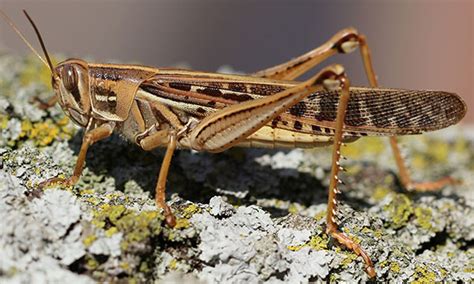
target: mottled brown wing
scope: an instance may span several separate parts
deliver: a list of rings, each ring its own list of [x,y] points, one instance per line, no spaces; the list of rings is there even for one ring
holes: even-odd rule
[[[393,135],[414,134],[441,129],[457,123],[463,118],[466,112],[466,105],[456,94],[439,91],[427,91],[391,89],[351,88],[351,94],[346,115],[344,128],[346,133],[352,136],[373,135]],[[309,124],[314,131],[315,125],[321,125],[327,128],[333,128],[336,117],[339,94],[335,92],[319,92],[311,95],[302,102],[292,107],[288,112],[296,122],[300,120],[302,125]],[[312,120],[319,123],[314,124]]]
[[[344,130],[346,136],[400,135],[415,134],[444,128],[460,121],[466,112],[466,105],[456,94],[439,91],[424,91],[378,88],[367,88],[353,87],[346,115]],[[229,105],[270,95],[295,85],[299,82],[267,80],[251,77],[206,73],[201,80],[187,74],[178,76],[174,73],[170,76],[161,75],[151,79],[141,85],[142,89],[168,100],[171,108],[182,108],[191,115],[203,117],[210,113]],[[339,96],[338,92],[324,92],[313,93],[271,122],[270,126],[301,132],[322,135],[333,135]]]

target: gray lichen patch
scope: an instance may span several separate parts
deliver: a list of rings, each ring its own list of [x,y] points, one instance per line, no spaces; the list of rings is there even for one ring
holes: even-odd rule
[[[38,187],[38,183],[53,177],[69,177],[73,170],[83,135],[64,116],[58,106],[44,111],[38,109],[31,99],[36,95],[45,100],[52,95],[48,88],[49,75],[36,60],[0,55],[0,221],[0,282],[56,282],[66,279],[75,283],[104,282],[198,281],[207,283],[230,282],[304,283],[311,282],[363,282],[368,280],[362,260],[349,250],[340,247],[325,231],[328,178],[331,160],[330,149],[272,151],[257,149],[232,149],[218,155],[183,150],[175,153],[168,181],[169,200],[177,219],[177,226],[171,230],[164,224],[161,212],[154,204],[153,191],[163,152],[146,153],[115,136],[91,146],[81,178],[75,187],[54,186],[44,189]],[[401,139],[409,156],[413,177],[420,181],[433,180],[448,175],[464,181],[462,185],[448,186],[438,192],[426,193],[407,192],[400,185],[387,139],[367,138],[343,148],[343,154],[349,158],[341,165],[348,171],[340,176],[345,182],[337,215],[340,230],[362,246],[374,261],[378,280],[382,282],[474,282],[474,209],[474,144],[459,128],[438,134]]]
[[[333,257],[332,253],[322,250],[313,250],[310,246],[298,248],[309,241],[311,236],[311,231],[307,229],[286,228],[284,223],[279,224],[271,219],[270,215],[257,206],[241,206],[236,209],[234,214],[230,215],[224,211],[228,215],[224,218],[217,218],[205,211],[192,217],[191,222],[198,230],[201,241],[198,248],[201,252],[198,258],[208,264],[199,274],[200,279],[210,282],[248,282],[252,283],[264,281],[307,281],[311,278],[317,278],[324,279],[329,273],[329,265]]]
[[[61,279],[68,278],[82,283],[93,282],[90,278],[72,272],[66,267],[86,254],[85,248],[80,241],[81,225],[79,221],[82,213],[76,197],[69,192],[56,190],[47,190],[40,199],[25,195],[27,190],[18,179],[0,169],[0,219],[3,224],[0,228],[0,246],[2,250],[2,257],[0,263],[0,272],[11,280],[33,281]]]

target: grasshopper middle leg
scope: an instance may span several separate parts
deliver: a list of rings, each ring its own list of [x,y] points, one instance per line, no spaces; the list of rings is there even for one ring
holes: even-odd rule
[[[142,138],[139,143],[143,150],[149,151],[163,145],[167,145],[166,152],[162,162],[155,190],[155,201],[157,205],[162,208],[164,213],[166,222],[170,227],[174,227],[176,224],[176,219],[170,207],[166,203],[166,196],[165,192],[166,188],[166,184],[168,173],[170,167],[173,154],[176,149],[176,135],[168,130],[161,130],[149,135]]]

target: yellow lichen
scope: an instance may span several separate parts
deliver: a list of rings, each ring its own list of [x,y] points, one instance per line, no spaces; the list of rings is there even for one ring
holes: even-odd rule
[[[105,235],[108,237],[110,237],[118,232],[118,229],[116,227],[113,227],[109,228],[109,229],[105,231]]]
[[[91,246],[93,243],[97,238],[97,236],[93,235],[89,235],[83,239],[83,244],[87,247]]]
[[[453,147],[454,151],[458,153],[469,153],[470,149],[470,144],[468,140],[464,137],[457,137],[457,138]]]
[[[198,213],[202,210],[195,204],[190,204],[190,205],[183,209],[182,213],[184,218],[188,218],[188,219],[192,217],[195,213]]]
[[[432,212],[430,208],[423,207],[419,206],[421,207],[417,207],[414,209],[414,213],[416,217],[416,223],[422,228],[426,230],[431,230],[432,228]]]
[[[380,267],[386,267],[389,263],[389,261],[387,260],[385,260],[379,263]]]
[[[176,259],[172,259],[169,264],[168,267],[171,270],[176,270],[177,268],[178,261]]]
[[[384,205],[384,210],[388,212],[392,220],[391,226],[395,228],[400,228],[406,224],[410,216],[413,212],[413,206],[410,200],[406,195],[402,194],[398,194],[392,193],[393,197],[391,203],[385,206]]]
[[[381,185],[377,185],[375,189],[373,195],[372,195],[375,201],[379,201],[386,197],[388,194],[392,192],[389,188]]]
[[[34,140],[36,145],[41,146],[46,146],[50,144],[54,141],[55,138],[57,138],[60,131],[58,127],[52,123],[50,122],[52,121],[48,120],[47,121],[43,123],[43,122],[34,123],[32,129],[31,127],[30,132],[28,136],[29,138]]]
[[[354,158],[359,158],[362,154],[367,153],[375,155],[378,155],[384,152],[386,147],[384,141],[379,138],[375,137],[367,137],[364,139],[350,144],[346,147],[342,148],[342,154],[349,157]]]
[[[427,168],[431,163],[426,157],[425,155],[421,154],[412,154],[411,157],[411,164],[413,168],[421,170]]]
[[[101,218],[94,218],[91,222],[92,224],[98,228],[104,228],[106,224],[106,222]],[[98,215],[99,214],[98,212],[94,212],[94,215]]]
[[[122,232],[124,236],[120,245],[122,250],[127,250],[132,243],[140,243],[148,238],[161,232],[161,223],[162,219],[158,212],[154,211],[146,211],[138,212],[128,209],[122,205],[114,205],[104,204],[98,207],[100,208],[93,212],[93,217],[92,224],[100,228],[106,229],[106,235],[110,236],[118,232]]]
[[[111,193],[107,193],[105,196],[107,199],[114,200],[120,197],[121,195],[121,194],[117,192],[113,192]]]
[[[147,262],[141,262],[139,269],[140,272],[147,273],[151,270],[150,269]]]
[[[416,266],[415,269],[416,274],[415,275],[415,280],[412,282],[410,283],[418,284],[431,283],[435,283],[436,279],[436,273],[425,266]]]
[[[81,191],[80,189],[80,194],[83,195],[91,195],[95,193],[95,190],[93,189],[82,189]]]
[[[83,200],[91,204],[92,205],[98,205],[101,201],[95,197],[90,197]]]
[[[121,268],[126,271],[130,269],[130,266],[128,262],[122,262],[119,264],[120,268]]]
[[[474,260],[470,260],[468,264],[466,264],[466,266],[463,270],[464,272],[469,273],[474,273]]]
[[[104,213],[108,212],[106,211],[109,210],[111,205],[106,203],[104,205],[103,203],[100,207],[100,210],[104,212],[102,213]]]
[[[326,217],[326,213],[327,215],[326,211],[321,211],[317,213],[316,214],[314,217],[315,220],[319,221]]]
[[[20,83],[24,86],[28,85],[32,82],[40,82],[51,90],[52,90],[51,83],[51,73],[49,69],[45,66],[39,62],[37,58],[33,56],[27,56],[25,62],[26,63],[24,69],[21,71],[19,79]],[[54,58],[52,58],[53,65],[56,65],[57,60]]]
[[[190,223],[188,219],[182,218],[178,218],[176,221],[176,226],[175,224],[174,229],[181,229],[188,228],[190,225]]]
[[[21,131],[18,139],[26,139],[31,140],[38,146],[48,146],[57,139],[67,140],[71,138],[74,133],[74,129],[64,122],[64,119],[60,119],[60,124],[49,119],[39,122],[33,122],[26,120],[21,121]]]
[[[299,212],[298,207],[296,204],[293,203],[289,205],[288,210],[289,213],[296,214]]]
[[[439,140],[434,140],[430,142],[430,149],[437,149],[434,151],[430,151],[430,156],[432,156],[434,160],[435,163],[443,163],[447,162],[449,155],[450,148],[448,144],[446,142]]]
[[[115,206],[110,206],[109,209],[110,209],[109,212],[105,212],[107,215],[108,213],[108,218],[109,218],[111,222],[115,224],[126,210],[125,206],[121,205],[117,205]]]
[[[1,115],[0,113],[0,129],[6,129],[8,125],[9,117],[5,115]]]
[[[323,235],[323,237],[317,235],[310,237],[310,240],[305,243],[298,245],[291,245],[287,246],[287,249],[293,251],[298,251],[303,248],[305,247],[309,247],[312,249],[316,250],[320,250],[327,249],[328,242],[327,235]]]
[[[288,245],[287,248],[288,250],[293,251],[298,251],[302,249],[304,247],[306,247],[306,244],[301,244],[303,245]]]
[[[94,270],[98,268],[99,267],[99,263],[95,258],[90,256],[86,256],[86,267],[90,270]]]
[[[396,262],[391,262],[390,265],[390,271],[392,271],[394,273],[400,273],[401,269],[400,270],[400,265]]]
[[[446,270],[442,268],[440,268],[439,271],[441,275],[441,277],[445,278],[446,277],[448,273],[447,270]]]
[[[341,261],[341,265],[344,269],[345,268],[351,263],[358,257],[357,254],[349,252],[347,252],[345,253],[346,257]]]
[[[327,249],[328,243],[327,235],[320,236],[316,235],[317,236],[312,236],[308,244],[312,249],[319,250]]]
[[[381,238],[383,234],[383,231],[380,229],[378,229],[374,231],[374,236],[377,238]]]

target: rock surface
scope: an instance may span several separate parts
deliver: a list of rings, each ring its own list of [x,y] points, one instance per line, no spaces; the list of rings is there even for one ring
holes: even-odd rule
[[[285,282],[298,283],[336,281],[368,281],[362,261],[354,254],[338,246],[324,232],[330,156],[330,149],[277,151],[246,149],[234,149],[218,155],[180,151],[175,154],[168,184],[170,203],[178,218],[175,229],[167,228],[151,197],[163,152],[146,153],[116,136],[98,143],[91,148],[83,175],[75,187],[38,189],[38,183],[52,177],[70,175],[77,157],[83,132],[70,123],[58,106],[46,111],[40,110],[31,100],[35,96],[45,99],[51,95],[49,74],[35,59],[0,55],[0,282],[25,282],[48,283],[67,279],[76,283],[125,280],[141,282],[154,280],[181,281],[209,283],[265,282],[274,283]],[[408,193],[400,187],[387,139],[364,138],[344,148],[342,153],[349,158],[343,165],[347,170],[338,216],[340,227],[367,251],[375,263],[378,280],[399,282],[474,281],[474,149],[471,132],[461,128],[453,128],[433,134],[402,139],[406,152],[410,153],[413,177],[418,180],[431,180],[447,175],[463,180],[463,185],[449,186],[436,193]]]

